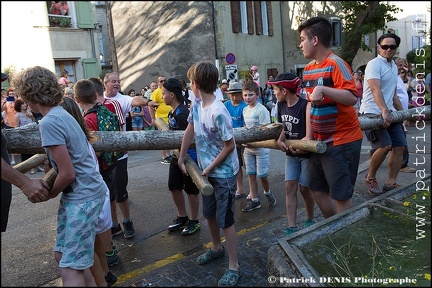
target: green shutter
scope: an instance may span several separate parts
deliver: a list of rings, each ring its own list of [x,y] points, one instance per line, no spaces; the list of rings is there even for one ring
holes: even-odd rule
[[[91,6],[91,3],[88,1],[75,1],[76,14],[77,18],[77,24],[78,28],[90,28],[90,29],[94,28],[94,24]]]
[[[99,77],[101,73],[101,69],[98,62],[96,58],[83,58],[82,61],[84,73],[84,78],[96,77],[97,78]]]

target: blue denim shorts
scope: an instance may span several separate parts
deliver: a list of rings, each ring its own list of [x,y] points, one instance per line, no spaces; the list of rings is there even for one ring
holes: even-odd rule
[[[245,148],[244,153],[243,153],[246,170],[247,175],[256,175],[261,178],[264,178],[268,176],[269,166],[269,162],[270,148]]]
[[[135,116],[132,120],[132,127],[141,128],[143,128],[143,123],[144,125],[143,118],[140,116],[136,117]]]
[[[285,181],[295,180],[299,181],[299,184],[306,187],[309,187],[309,158],[304,157],[286,156],[285,167]]]
[[[236,182],[237,180],[237,175],[230,178],[218,178],[208,177],[208,180],[213,187],[214,193],[208,196],[202,195],[203,210],[203,214],[204,218],[209,219],[216,219],[219,228],[227,228],[233,225],[235,221],[234,218],[234,211],[235,207],[234,203],[235,197],[235,192],[237,188]]]

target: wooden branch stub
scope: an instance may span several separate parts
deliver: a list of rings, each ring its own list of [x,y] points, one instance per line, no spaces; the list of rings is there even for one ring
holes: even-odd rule
[[[34,155],[28,159],[13,166],[13,168],[17,170],[22,173],[25,173],[29,171],[33,168],[37,167],[42,164],[47,160],[47,155],[45,154],[37,154],[35,155]]]
[[[326,151],[327,147],[325,143],[320,141],[310,140],[285,140],[285,144],[288,146],[292,145],[294,149],[296,149],[307,152],[318,153],[323,153]],[[271,140],[260,141],[248,143],[248,145],[254,148],[261,148],[280,149],[277,145],[277,140],[275,140],[271,139]]]

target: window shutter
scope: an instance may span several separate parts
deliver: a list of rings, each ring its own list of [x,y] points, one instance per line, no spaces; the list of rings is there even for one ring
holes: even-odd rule
[[[101,73],[101,68],[100,70],[99,64],[96,58],[83,58],[82,61],[84,73],[84,78],[96,77],[97,78],[99,77]]]
[[[253,17],[254,19],[253,10],[252,1],[246,1],[247,11],[247,18],[248,30],[248,34],[253,35],[254,33],[254,22]]]
[[[268,32],[269,36],[273,36],[274,35],[273,26],[272,12],[271,1],[266,1],[267,9],[268,28]]]
[[[261,9],[261,5],[260,1],[254,1],[254,11],[256,30],[256,34],[258,35],[262,35],[263,33],[262,20]]]
[[[90,28],[90,29],[94,28],[94,23],[92,14],[91,3],[88,1],[76,1],[75,3],[77,18],[77,24],[78,28]]]
[[[240,12],[239,10],[240,6],[239,1],[230,1],[231,11],[232,28],[232,32],[235,33],[239,33],[240,27]]]

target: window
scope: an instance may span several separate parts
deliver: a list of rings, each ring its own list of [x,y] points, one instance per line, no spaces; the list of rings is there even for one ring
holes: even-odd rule
[[[364,42],[366,46],[370,47],[370,38],[369,33],[368,35],[364,35]]]
[[[46,1],[46,3],[48,11],[48,15],[50,26],[51,27],[55,27],[68,28],[72,27],[72,19],[71,15],[73,14],[71,10],[72,5],[67,1]]]
[[[267,13],[267,4],[265,1],[261,1],[260,3],[261,5],[261,9],[262,27],[262,35],[269,35],[268,18]]]
[[[247,21],[247,12],[246,1],[240,1],[240,17],[241,29],[241,33],[247,33],[248,28]]]
[[[75,65],[76,61],[74,60],[56,60],[55,62],[55,66],[56,76],[60,79],[62,72],[62,71],[66,70],[68,72],[70,80],[72,83],[76,83],[76,72]]]
[[[412,36],[412,49],[417,49],[422,47],[423,45],[423,40],[422,36]]]
[[[231,12],[232,28],[233,33],[242,33],[251,35],[255,34],[258,35],[266,35],[273,36],[273,27],[272,18],[271,1],[230,1]]]
[[[341,47],[342,45],[342,24],[340,18],[336,17],[330,17],[330,19],[329,20],[332,26],[332,39],[330,43],[331,45],[331,47]]]

